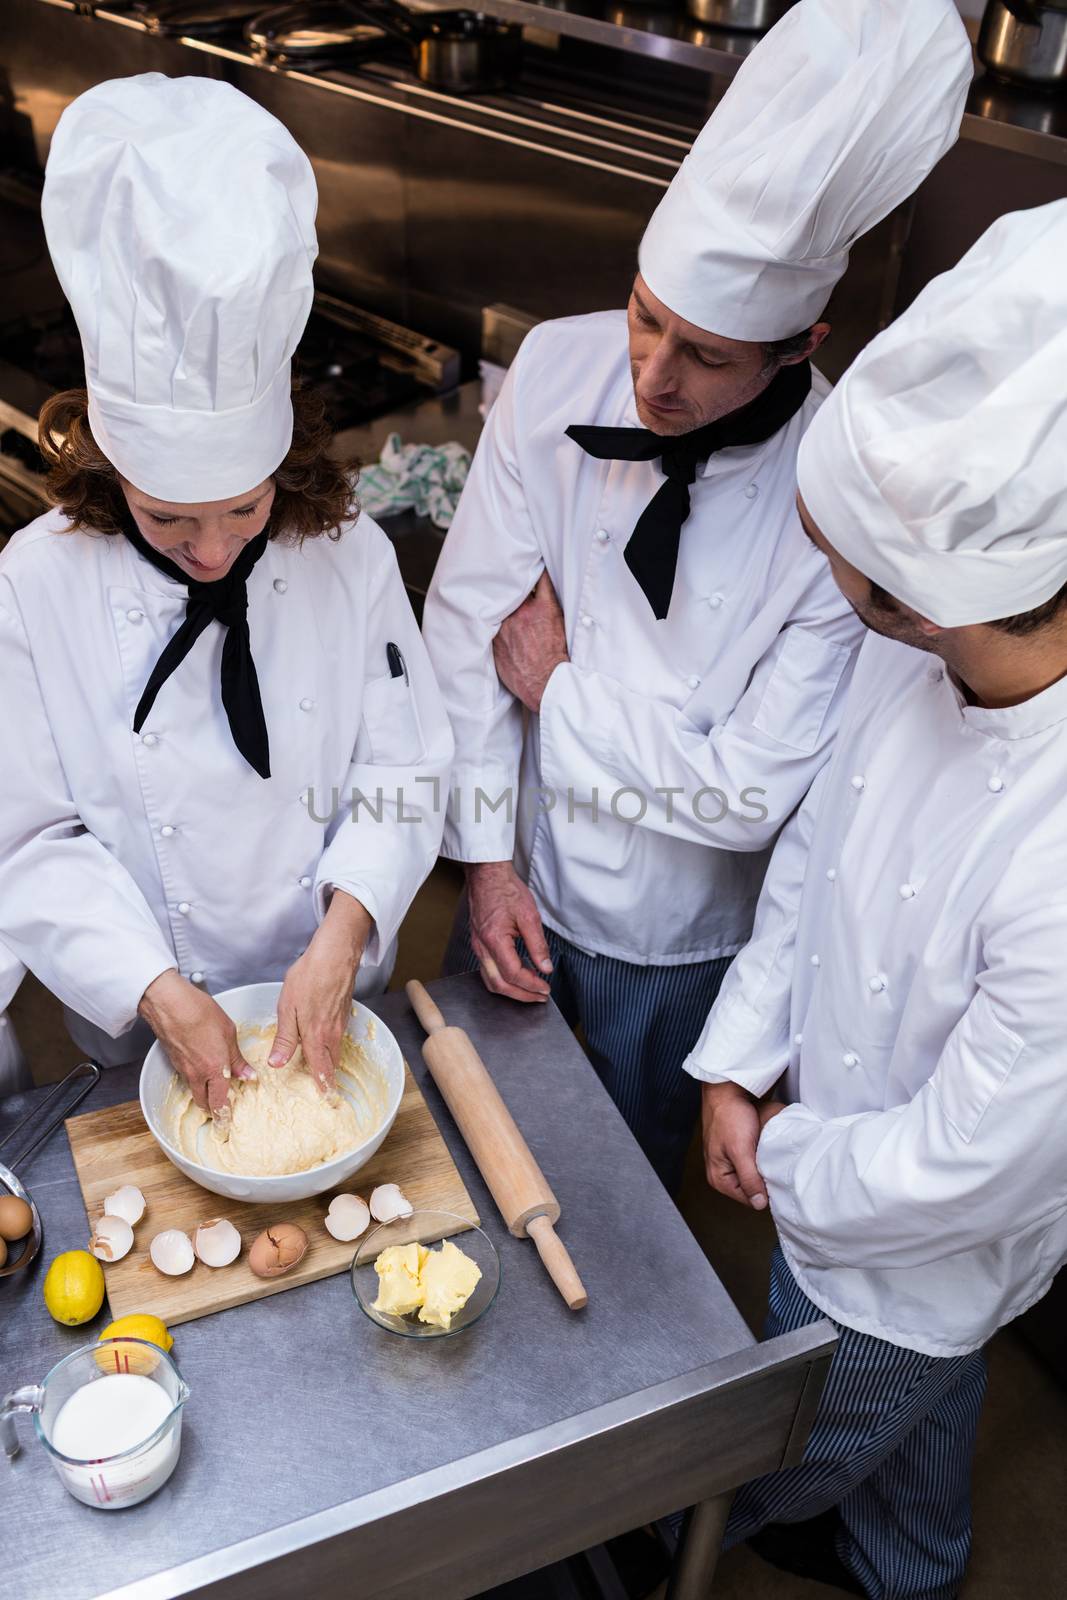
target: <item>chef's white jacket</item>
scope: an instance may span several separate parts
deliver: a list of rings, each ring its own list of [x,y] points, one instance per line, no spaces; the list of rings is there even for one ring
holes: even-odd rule
[[[313,935],[334,886],[359,898],[374,919],[360,989],[384,988],[400,921],[438,851],[453,738],[389,542],[365,515],[338,539],[312,538],[298,546],[272,541],[248,578],[248,621],[270,742],[271,778],[263,780],[237,752],[221,702],[220,665],[225,629],[213,622],[162,688],[139,736],[132,731],[134,711],[156,659],[184,617],[187,589],[150,566],[123,537],[70,532],[62,515],[53,511],[16,534],[0,557],[0,674],[5,776],[0,818],[0,939],[93,1030],[78,1037],[84,1049],[130,1028],[147,984],[171,966],[212,994],[248,982],[280,980]],[[390,675],[388,642],[400,649],[408,676]]]
[[[526,338],[489,417],[427,599],[423,629],[455,730],[457,751],[443,853],[464,862],[516,859],[547,924],[584,949],[641,964],[680,964],[735,952],[748,936],[770,841],[806,792],[833,738],[859,628],[802,529],[795,511],[795,460],[800,438],[828,387],[820,377],[803,409],[768,442],[714,454],[693,486],[669,617],[659,622],[624,561],[624,547],[643,509],[664,481],[656,463],[597,461],[564,435],[570,423],[638,427],[623,311],[543,323]],[[546,569],[564,610],[570,661],[552,673],[538,717],[529,719],[495,676],[491,639],[528,593]]]
[[[848,1326],[938,1357],[971,1351],[1042,1296],[1067,1253],[1067,841],[1063,800],[1067,768],[1067,678],[1022,704],[999,710],[972,707],[934,657],[872,634],[860,655],[835,753],[775,849],[749,946],[735,961],[687,1069],[707,1081],[733,1080],[762,1096],[784,1075],[789,1107],[767,1123],[757,1154],[787,1260],[802,1288],[821,1309]]]

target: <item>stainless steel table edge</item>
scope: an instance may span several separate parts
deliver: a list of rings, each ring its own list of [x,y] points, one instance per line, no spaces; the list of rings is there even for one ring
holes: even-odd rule
[[[566,1451],[599,1440],[601,1450],[612,1451],[611,1436],[646,1420],[668,1428],[700,1402],[723,1391],[737,1392],[786,1369],[797,1374],[778,1467],[798,1461],[836,1342],[834,1324],[823,1320],[738,1352],[667,1381],[435,1469],[102,1594],[96,1600],[176,1600],[187,1595],[291,1600],[296,1579],[292,1557],[303,1556],[298,1587],[319,1599],[416,1596],[434,1573],[427,1563],[425,1541],[409,1539],[400,1524],[394,1532],[397,1566],[388,1586],[366,1587],[353,1535],[440,1502],[446,1529],[459,1529],[475,1508],[466,1504],[496,1480],[504,1490],[507,1478],[536,1463],[552,1468],[559,1457],[561,1497],[581,1495],[581,1482],[566,1482]],[[495,1569],[472,1586],[433,1585],[438,1600],[459,1600],[508,1577],[517,1576],[692,1503],[729,1493],[753,1473],[732,1476],[711,1438],[701,1435],[698,1448],[673,1453],[670,1481],[657,1474],[644,1479],[635,1465],[635,1491],[618,1526],[595,1524],[569,1548],[544,1549],[543,1536],[523,1553],[519,1541],[522,1530],[512,1523],[509,1571]],[[344,1588],[331,1587],[328,1574],[315,1572],[315,1552],[331,1545],[330,1566],[338,1562],[337,1541],[353,1543]],[[404,1572],[405,1554],[417,1564]]]

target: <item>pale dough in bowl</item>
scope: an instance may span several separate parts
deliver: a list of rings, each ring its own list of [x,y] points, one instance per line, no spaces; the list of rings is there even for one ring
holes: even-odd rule
[[[192,1162],[223,1172],[259,1178],[301,1173],[336,1158],[371,1137],[384,1122],[388,1109],[388,1087],[384,1075],[361,1047],[346,1034],[342,1040],[337,1079],[340,1094],[323,1096],[304,1063],[299,1047],[287,1067],[273,1068],[266,1063],[276,1032],[276,1025],[238,1027],[238,1040],[242,1053],[257,1072],[257,1081],[232,1080],[230,1099],[232,1115],[228,1138],[222,1138],[209,1113],[196,1104],[185,1081],[176,1075],[164,1098],[162,1125],[180,1153]]]

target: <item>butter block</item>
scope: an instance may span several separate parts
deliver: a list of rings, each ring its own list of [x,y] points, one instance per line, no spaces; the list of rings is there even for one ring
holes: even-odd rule
[[[424,1302],[424,1291],[420,1280],[424,1263],[430,1252],[417,1242],[404,1245],[389,1246],[379,1254],[374,1264],[379,1280],[379,1292],[373,1307],[380,1311],[400,1316],[408,1315],[422,1307]]]
[[[466,1304],[482,1275],[479,1266],[450,1241],[445,1241],[438,1250],[428,1252],[421,1268],[420,1281],[423,1298],[419,1313],[419,1320],[445,1330],[449,1328],[453,1316]]]

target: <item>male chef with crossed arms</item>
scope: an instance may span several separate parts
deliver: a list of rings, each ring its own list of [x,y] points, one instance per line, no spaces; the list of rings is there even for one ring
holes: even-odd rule
[[[733,1506],[728,1543],[760,1534],[755,1547],[779,1564],[880,1600],[949,1600],[958,1593],[970,1546],[969,1471],[985,1380],[983,1342],[1043,1295],[1067,1254],[1067,407],[1063,376],[1067,353],[1067,201],[1000,218],[954,270],[930,284],[903,317],[862,353],[821,410],[802,444],[797,468],[805,528],[870,633],[860,653],[834,755],[775,849],[750,943],[734,964],[687,1070],[704,1083],[705,1154],[711,1184],[733,1198],[770,1204],[777,1227],[768,1333],[780,1333],[829,1315],[841,1335],[803,1466],[743,1487]]]
[[[971,69],[971,50],[952,0],[801,0],[753,51],[688,155],[646,230],[628,309],[542,324],[525,341],[488,421],[426,604],[424,630],[458,742],[443,853],[466,864],[471,939],[454,938],[450,967],[479,966],[491,990],[528,1002],[553,997],[583,1032],[594,1065],[666,1184],[675,1187],[698,1108],[698,1091],[681,1069],[731,957],[747,939],[769,845],[827,758],[859,630],[821,555],[805,537],[794,508],[796,449],[828,387],[808,362],[829,331],[821,316],[855,239],[906,198],[955,139]]]

